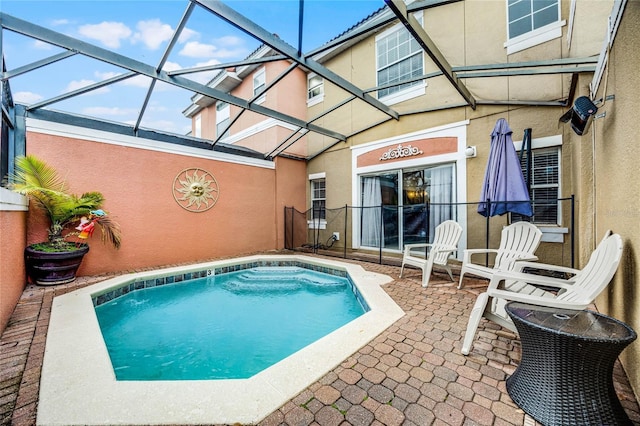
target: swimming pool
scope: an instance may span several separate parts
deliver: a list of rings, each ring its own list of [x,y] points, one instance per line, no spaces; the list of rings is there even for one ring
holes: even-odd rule
[[[97,317],[107,347],[117,380],[212,380],[249,378],[363,314],[369,309],[358,296],[357,290],[346,276],[325,273],[298,266],[264,266],[202,277],[197,272],[188,280],[167,283],[158,278],[148,287],[136,289],[134,284],[127,293],[103,303],[94,300]]]
[[[270,256],[253,256],[120,276],[55,298],[53,302],[42,370],[37,417],[37,424],[175,424],[256,423],[306,388],[403,316],[403,312],[380,286],[392,281],[391,277],[366,271],[358,265],[304,256],[274,255]],[[342,271],[348,275],[370,310],[356,319],[248,379],[172,381],[117,381],[115,376],[94,310],[94,299],[113,297],[121,289],[130,286],[145,286],[144,282],[164,277],[183,277],[199,271],[230,271],[245,268],[249,265],[290,265],[294,262],[312,268]]]

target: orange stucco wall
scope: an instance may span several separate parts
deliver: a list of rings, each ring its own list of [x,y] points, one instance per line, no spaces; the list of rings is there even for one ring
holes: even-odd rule
[[[265,154],[270,152],[289,137],[294,130],[284,126],[281,122],[276,125],[271,123],[259,129],[252,128],[256,126],[265,125],[270,119],[266,116],[246,110],[243,113],[240,107],[230,105],[230,119],[235,122],[231,127],[230,132],[232,143],[255,150]],[[258,104],[263,107],[305,120],[307,112],[306,100],[307,82],[306,73],[299,69],[294,69],[278,82],[276,86],[267,92],[263,101]],[[253,77],[264,68],[267,85],[290,66],[289,61],[275,61],[256,68],[252,73],[245,76],[240,84],[232,90],[231,94],[243,99],[249,99],[253,97]],[[215,140],[217,136],[216,127],[216,105],[212,105],[203,109],[200,113],[202,130],[202,138]],[[284,151],[288,154],[301,157],[307,157],[306,135]],[[240,139],[233,138],[240,133],[244,133]],[[194,128],[195,119],[196,114],[191,123]],[[255,131],[245,133],[249,128]]]
[[[6,326],[18,300],[20,297],[25,287],[25,273],[23,251],[26,244],[26,212],[22,211],[0,211],[0,265],[3,265],[0,269],[0,335]]]
[[[278,162],[278,170],[97,142],[30,132],[27,136],[27,152],[43,159],[62,173],[73,192],[99,191],[106,197],[104,208],[121,227],[124,238],[120,251],[101,243],[99,232],[95,233],[90,243],[91,248],[79,271],[78,275],[90,275],[181,263],[281,248],[282,211],[285,205],[305,206],[305,190],[299,190],[294,182],[305,182],[304,162],[284,159]],[[174,200],[172,188],[174,179],[182,170],[195,167],[208,171],[216,178],[219,189],[219,198],[214,207],[205,212],[193,213],[183,209]],[[39,215],[32,211],[28,215],[28,244],[45,238],[45,229]]]

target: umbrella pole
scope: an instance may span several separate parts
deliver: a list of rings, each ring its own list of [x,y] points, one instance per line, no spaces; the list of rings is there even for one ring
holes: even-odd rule
[[[488,213],[486,217],[486,248],[488,251],[489,247],[489,242],[490,216],[489,212],[491,212],[491,200],[487,198],[487,211]],[[489,256],[487,251],[485,254],[485,266],[489,267],[488,266],[488,258]]]

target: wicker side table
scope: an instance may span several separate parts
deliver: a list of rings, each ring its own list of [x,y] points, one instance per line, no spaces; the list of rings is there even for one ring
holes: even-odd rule
[[[556,425],[632,425],[616,394],[613,385],[613,369],[615,361],[624,348],[636,339],[637,335],[629,326],[613,318],[591,311],[576,311],[542,307],[512,302],[507,304],[506,309],[519,333],[522,346],[522,359],[514,374],[507,379],[506,386],[508,393],[514,402],[537,421],[547,426]]]

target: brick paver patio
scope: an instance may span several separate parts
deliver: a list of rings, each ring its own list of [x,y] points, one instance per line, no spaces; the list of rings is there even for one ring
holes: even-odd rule
[[[459,352],[469,313],[477,295],[486,285],[486,281],[469,279],[464,290],[458,290],[445,274],[435,273],[427,289],[420,287],[420,273],[411,271],[402,279],[398,279],[399,267],[360,262],[364,269],[392,276],[395,280],[383,287],[407,314],[400,320],[305,390],[261,421],[259,425],[388,425],[536,425],[534,421],[515,405],[506,392],[505,380],[517,367],[520,357],[520,345],[517,335],[483,319],[471,354],[465,357]],[[56,296],[110,277],[81,277],[71,284],[51,288],[28,285],[0,340],[0,424],[35,425],[38,399],[39,381],[52,300]],[[614,381],[617,394],[633,423],[640,426],[640,410],[621,366],[617,363],[614,372]]]

